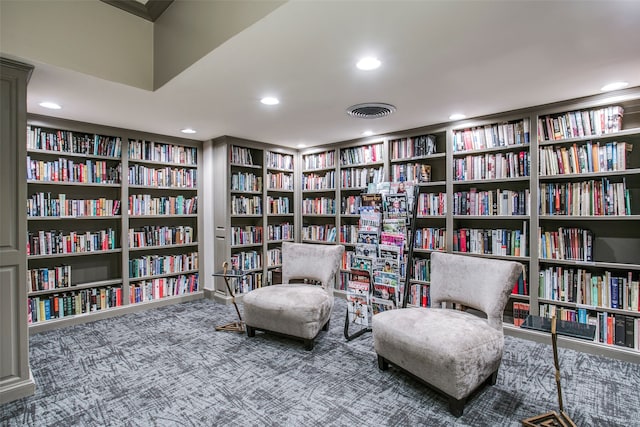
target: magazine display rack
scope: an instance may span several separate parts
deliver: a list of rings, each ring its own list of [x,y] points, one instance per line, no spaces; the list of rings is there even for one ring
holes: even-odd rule
[[[347,286],[347,311],[345,321],[344,336],[349,341],[371,330],[372,317],[379,312],[406,307],[409,283],[413,263],[412,259],[419,187],[407,182],[383,183],[375,185],[362,195],[362,199],[355,255],[352,259]],[[400,281],[405,278],[404,287]]]

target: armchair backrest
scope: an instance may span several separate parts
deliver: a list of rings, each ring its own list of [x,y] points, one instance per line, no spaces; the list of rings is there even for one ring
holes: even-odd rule
[[[344,245],[330,245],[301,243],[283,242],[282,247],[282,283],[287,284],[293,279],[299,279],[306,278],[320,282],[325,290],[331,294],[333,293],[332,280],[335,276],[340,266],[344,249]]]
[[[523,271],[523,266],[520,262],[484,258],[446,253],[434,252],[431,256],[431,271],[430,294],[432,306],[436,306],[443,302],[452,302],[457,303],[480,310],[486,314],[489,325],[502,331],[503,312],[514,285],[519,276]]]

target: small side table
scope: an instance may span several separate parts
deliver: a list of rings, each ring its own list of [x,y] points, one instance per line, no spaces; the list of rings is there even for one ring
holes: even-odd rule
[[[229,283],[229,279],[240,279],[247,274],[241,270],[228,269],[228,262],[225,261],[222,266],[222,271],[216,272],[211,276],[217,277],[221,277],[224,279],[227,290],[232,299],[232,301],[238,316],[238,321],[215,327],[216,331],[229,331],[243,333],[245,329],[243,320],[235,299],[235,295]]]

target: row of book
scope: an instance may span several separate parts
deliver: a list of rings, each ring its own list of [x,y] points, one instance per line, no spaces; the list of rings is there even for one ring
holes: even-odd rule
[[[528,151],[522,151],[518,152],[496,153],[489,153],[482,155],[467,156],[463,158],[456,158],[453,163],[454,169],[454,180],[459,181],[499,179],[525,177],[530,176],[530,156]]]
[[[104,197],[96,199],[67,199],[66,194],[60,193],[57,197],[53,196],[51,192],[39,192],[33,194],[27,201],[27,215],[31,217],[76,217],[115,216],[120,215],[121,201],[117,200],[108,199]]]
[[[410,306],[421,307],[431,307],[430,290],[430,285],[424,284],[412,284],[411,288],[409,292],[407,304]]]
[[[402,138],[389,141],[390,157],[392,161],[416,157],[420,157],[435,154],[437,151],[437,139],[435,135],[421,135],[413,137]]]
[[[538,244],[539,252],[538,257],[542,259],[572,260],[589,262],[593,261],[593,243],[594,237],[593,232],[587,229],[572,227],[567,228],[563,227],[559,227],[557,231],[544,231],[542,227],[538,228]]]
[[[335,151],[331,150],[331,151],[313,154],[307,154],[303,156],[304,170],[310,170],[331,168],[335,167]]]
[[[336,211],[336,203],[335,199],[331,198],[321,197],[312,199],[306,198],[302,200],[302,214],[330,215],[335,215]]]
[[[231,191],[254,192],[262,192],[262,176],[257,176],[251,172],[234,172],[231,177]]]
[[[197,169],[179,168],[166,167],[162,168],[150,168],[143,165],[133,165],[129,167],[128,182],[132,185],[140,185],[160,187],[193,188],[197,188]]]
[[[98,156],[121,157],[122,144],[121,137],[105,136],[94,134],[86,134],[63,130],[44,129],[27,125],[27,150],[40,150],[66,152],[66,153]]]
[[[186,275],[182,275],[171,277],[157,278],[131,283],[129,287],[129,295],[130,303],[137,303],[156,300],[171,296],[175,296],[189,294],[198,291],[199,284],[198,281],[199,277],[198,272]]]
[[[253,250],[254,251],[243,251],[232,253],[230,259],[233,270],[241,270],[245,271],[250,270],[262,269],[263,265],[262,252]]]
[[[630,154],[633,147],[630,143],[613,141],[601,144],[598,142],[594,143],[589,141],[579,146],[575,143],[568,147],[544,146],[539,148],[539,172],[540,176],[619,171],[626,170],[629,162]]]
[[[157,275],[174,274],[198,269],[198,252],[192,252],[188,253],[171,255],[150,255],[129,260],[129,278],[137,278]]]
[[[279,197],[275,198],[268,195],[266,202],[266,210],[268,214],[287,214],[291,213],[290,206],[290,201],[289,197]]]
[[[305,241],[311,240],[316,241],[335,242],[336,236],[336,227],[330,223],[325,225],[304,225],[301,230],[302,234],[302,240]]]
[[[392,182],[401,182],[408,181],[425,183],[423,182],[431,182],[431,165],[419,163],[405,163],[401,164],[391,164],[391,178]]]
[[[104,230],[80,232],[72,231],[67,234],[61,230],[40,230],[37,232],[28,232],[27,237],[27,256],[84,253],[111,250],[117,249],[117,232],[112,228],[108,228]]]
[[[134,229],[128,229],[128,240],[130,248],[142,248],[147,247],[193,243],[195,234],[193,227],[184,225],[176,226],[154,226],[149,225]]]
[[[453,134],[453,150],[456,152],[518,145],[529,144],[530,140],[530,128],[528,119],[523,119],[509,122],[492,124],[454,131]]]
[[[370,144],[372,145],[367,145],[356,147],[345,148],[340,151],[340,161],[342,166],[354,165],[355,166],[384,161],[383,150],[383,144]]]
[[[592,136],[618,132],[622,130],[622,120],[624,113],[623,107],[619,106],[610,106],[606,107],[588,110],[579,110],[549,115],[538,118],[538,141],[549,141]]]
[[[280,172],[278,173],[273,173],[269,172],[267,175],[267,188],[271,190],[282,190],[289,191],[293,190],[294,186],[294,179],[293,174]]]
[[[499,255],[502,256],[527,256],[527,230],[526,223],[522,230],[500,229],[486,229],[464,228],[454,230],[453,239],[453,251],[467,253]]]
[[[381,166],[377,168],[372,167],[370,168],[355,168],[343,169],[340,171],[341,183],[341,188],[366,188],[371,183],[376,183],[384,181],[384,168]]]
[[[149,194],[129,195],[129,215],[137,216],[150,215],[174,215],[197,214],[197,196],[185,197],[185,195],[153,197]]]
[[[558,266],[550,267],[540,271],[538,297],[561,302],[568,302],[595,307],[619,309],[638,312],[640,304],[640,282],[638,278],[634,279],[631,271],[624,274],[607,271],[600,274],[580,268]]]
[[[123,303],[122,286],[117,287],[109,286],[108,287],[94,288],[63,292],[64,293],[50,295],[29,297],[27,303],[27,322],[30,324],[77,315],[109,309],[110,308],[121,306]]]
[[[446,194],[441,192],[439,193],[422,193],[418,196],[417,217],[432,216],[439,216],[446,215],[447,210],[446,205]]]
[[[248,225],[243,227],[237,226],[232,226],[230,235],[231,241],[232,246],[240,245],[255,244],[261,244],[263,241],[263,226],[256,226]]]
[[[434,250],[442,251],[446,250],[446,228],[427,227],[422,228],[417,228],[415,232],[415,249]]]
[[[254,166],[254,160],[252,154],[251,149],[237,146],[233,145],[230,151],[230,163],[233,165],[250,166]]]
[[[128,152],[130,160],[155,161],[153,162],[171,163],[194,166],[197,165],[197,148],[151,141],[141,140],[134,140],[130,139],[129,142]]]
[[[272,248],[267,251],[267,266],[270,267],[280,266],[282,263],[282,252],[281,248]]]
[[[475,188],[470,188],[469,191],[459,191],[454,193],[453,198],[453,215],[487,216],[502,215],[500,216],[530,215],[530,193],[529,189],[521,190],[503,190],[499,189],[484,191],[479,191]]]
[[[554,314],[558,319],[593,325],[595,326],[595,334],[594,341],[605,344],[631,348],[636,350],[640,350],[640,317],[633,316],[617,313],[599,312],[592,314],[585,308],[572,309],[551,304],[540,304],[540,316],[551,318]]]
[[[54,267],[27,269],[27,288],[28,292],[33,292],[63,288],[67,288],[71,286],[71,265],[60,265]]]
[[[530,313],[530,303],[517,301],[512,302],[512,310],[513,322],[514,326],[519,327],[523,324]]]
[[[262,215],[262,198],[259,196],[255,196],[249,197],[232,195],[231,200],[231,215]]]
[[[255,289],[262,287],[265,284],[263,280],[263,272],[255,272],[250,274],[245,275],[240,278],[235,278],[229,279],[230,286],[231,286],[234,292],[234,295],[243,294]]]
[[[626,179],[616,183],[611,182],[607,177],[602,179],[578,182],[550,183],[540,185],[540,214],[545,215],[603,216],[618,216],[631,215],[631,197],[630,192],[626,185]]]
[[[269,224],[267,227],[267,237],[268,241],[293,240],[294,238],[294,226],[290,223],[286,222],[279,224]]]
[[[293,171],[294,167],[294,160],[293,155],[288,154],[284,154],[267,151],[266,154],[266,164],[268,168],[283,169]]]
[[[335,171],[327,171],[324,175],[320,175],[313,173],[308,174],[304,174],[302,178],[302,190],[331,190],[336,188],[335,177],[336,174]]]
[[[121,184],[122,169],[121,164],[111,165],[103,160],[92,160],[88,159],[81,163],[71,159],[61,158],[52,161],[32,160],[30,156],[27,156],[27,179],[31,181],[48,182],[92,183],[101,184]]]

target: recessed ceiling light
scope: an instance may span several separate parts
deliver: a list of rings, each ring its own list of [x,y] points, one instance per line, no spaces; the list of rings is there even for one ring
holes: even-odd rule
[[[376,69],[381,66],[381,61],[374,57],[366,57],[359,60],[356,65],[358,69],[365,70],[371,70]]]
[[[53,102],[41,102],[39,105],[45,108],[52,109],[61,109],[61,107],[60,105]]]
[[[190,128],[184,128],[186,129],[182,129],[181,132],[187,134],[194,134],[197,132],[194,129]]]
[[[261,99],[261,103],[262,103],[266,105],[275,105],[279,104],[279,102],[278,98],[272,97],[265,97]]]
[[[628,82],[613,82],[602,87],[600,91],[611,91],[620,89],[625,87],[628,86]]]
[[[460,120],[465,118],[467,117],[463,114],[459,113],[455,113],[449,116],[450,121],[451,120]]]
[[[367,130],[362,133],[363,136],[370,136],[374,135],[374,132],[370,130]]]
[[[302,143],[298,144],[297,143],[297,148],[305,148],[306,146],[306,144]]]

